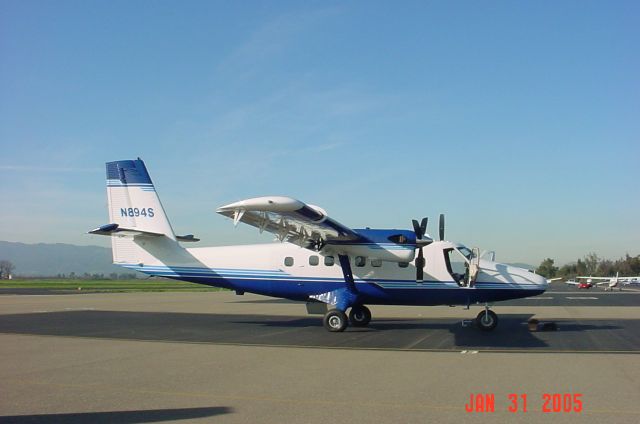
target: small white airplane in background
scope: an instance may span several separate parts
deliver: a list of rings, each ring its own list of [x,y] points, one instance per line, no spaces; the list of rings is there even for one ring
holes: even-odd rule
[[[586,283],[594,285],[594,280],[601,280],[596,282],[595,283],[596,286],[605,286],[605,291],[612,290],[617,287],[621,291],[624,285],[636,285],[640,284],[640,277],[620,277],[618,272],[615,277],[594,277],[590,276],[588,277],[584,276],[576,277],[576,279],[585,279]]]
[[[640,286],[640,276],[635,276],[633,277],[625,277],[621,278],[622,281],[625,286]]]

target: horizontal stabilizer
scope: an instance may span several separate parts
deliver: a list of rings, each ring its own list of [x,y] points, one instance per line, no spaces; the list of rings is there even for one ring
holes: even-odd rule
[[[187,235],[181,236],[176,236],[177,241],[184,242],[196,242],[200,241],[200,239],[191,234]]]
[[[151,236],[153,237],[164,236],[164,234],[146,231],[144,231],[137,229],[127,228],[121,227],[117,224],[113,223],[114,224],[106,224],[88,232],[89,234],[106,235],[108,236],[113,235],[121,235],[144,236]]]
[[[144,236],[149,236],[153,237],[164,236],[164,234],[129,228],[120,227],[119,224],[112,223],[101,226],[93,230],[88,232],[89,234],[104,235],[110,236],[111,235],[121,235]],[[176,240],[182,242],[197,242],[201,240],[190,234],[188,235],[180,236],[176,236]]]

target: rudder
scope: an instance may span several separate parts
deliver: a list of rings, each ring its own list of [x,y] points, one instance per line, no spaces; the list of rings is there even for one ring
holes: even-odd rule
[[[121,227],[134,229],[146,232],[161,234],[173,240],[176,238],[145,165],[139,157],[137,160],[125,160],[106,163],[107,191],[110,222],[117,224]]]

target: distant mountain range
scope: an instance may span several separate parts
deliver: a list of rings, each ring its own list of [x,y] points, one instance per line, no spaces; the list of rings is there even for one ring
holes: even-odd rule
[[[85,273],[94,274],[103,274],[107,276],[112,273],[122,274],[133,272],[112,264],[112,258],[111,249],[97,246],[79,246],[59,243],[53,244],[40,243],[36,244],[29,244],[14,242],[0,241],[0,260],[9,260],[14,264],[15,268],[13,272],[14,276],[55,276],[59,274],[68,275],[73,272],[79,277]]]
[[[112,273],[123,274],[133,272],[112,264],[112,258],[111,249],[97,246],[80,246],[60,243],[52,244],[41,243],[37,244],[29,244],[14,242],[0,241],[0,260],[10,260],[15,266],[13,274],[17,276],[55,276],[59,274],[69,275],[72,271],[78,276],[85,274],[103,274],[107,276]],[[521,263],[515,263],[511,265],[534,270],[534,266]]]

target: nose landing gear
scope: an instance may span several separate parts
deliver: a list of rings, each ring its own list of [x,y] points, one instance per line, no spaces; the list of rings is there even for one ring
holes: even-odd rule
[[[337,309],[333,309],[326,313],[323,319],[323,323],[326,329],[331,332],[342,332],[347,328],[348,324],[348,320],[346,314],[342,311]]]
[[[488,305],[485,305],[485,310],[479,313],[476,318],[476,326],[483,331],[492,331],[498,324],[498,316],[494,312],[490,310]]]

